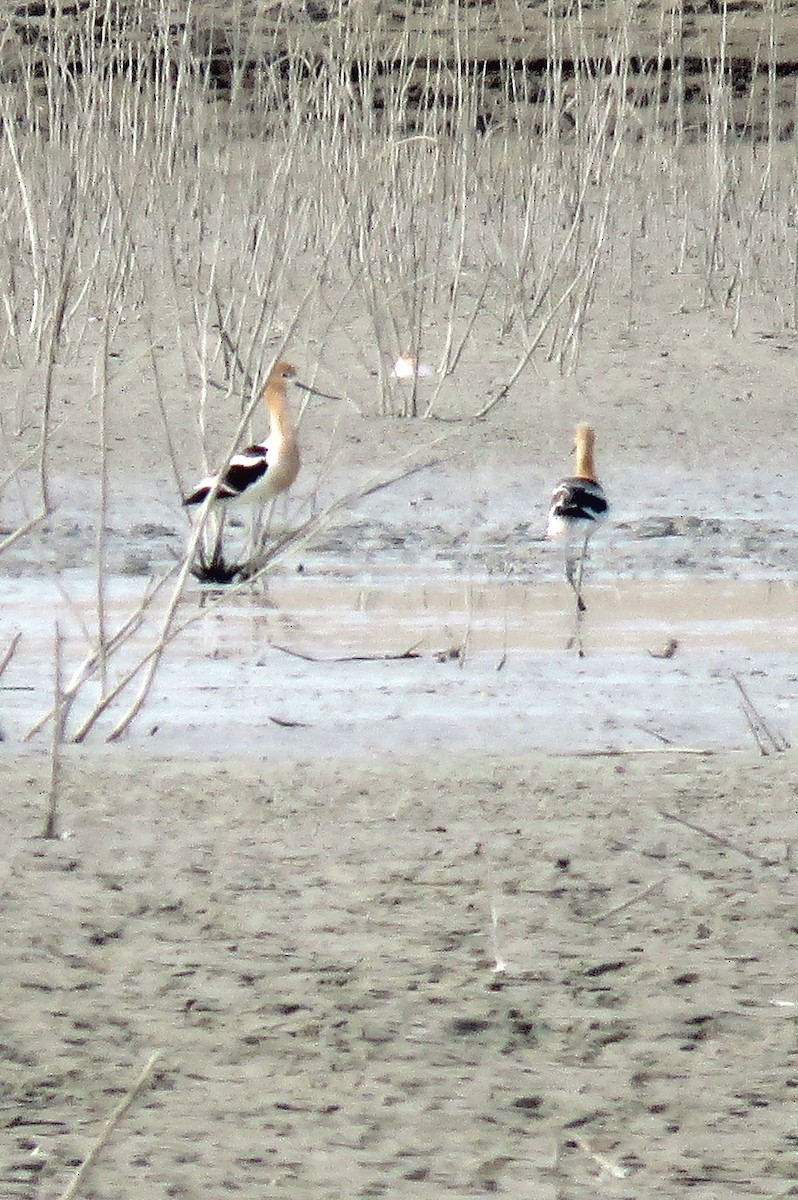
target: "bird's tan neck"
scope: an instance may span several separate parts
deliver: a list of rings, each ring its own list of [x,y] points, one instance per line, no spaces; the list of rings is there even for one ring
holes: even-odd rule
[[[574,471],[575,477],[595,482],[596,476],[594,457],[594,437],[592,429],[579,429],[577,433],[575,445],[575,460]]]
[[[284,385],[268,384],[264,394],[264,398],[270,419],[270,435],[280,442],[293,439],[294,431],[289,412]]]

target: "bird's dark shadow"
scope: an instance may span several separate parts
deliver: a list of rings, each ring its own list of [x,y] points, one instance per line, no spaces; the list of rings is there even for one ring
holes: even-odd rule
[[[230,585],[248,577],[246,573],[246,564],[227,563],[222,557],[209,561],[197,561],[191,568],[191,573],[199,582],[217,585]]]
[[[224,554],[221,535],[214,542],[213,549],[209,552],[206,548],[198,547],[195,561],[191,567],[191,574],[201,582],[216,585],[227,585],[243,582],[252,577],[258,571],[258,563],[253,560],[236,561],[227,559]]]
[[[191,573],[199,582],[219,586],[225,586],[245,581],[253,576],[259,567],[253,560],[236,561],[225,557],[223,546],[225,527],[225,514],[220,514],[216,528],[208,531],[209,536],[205,537],[196,548],[194,561],[190,569]]]

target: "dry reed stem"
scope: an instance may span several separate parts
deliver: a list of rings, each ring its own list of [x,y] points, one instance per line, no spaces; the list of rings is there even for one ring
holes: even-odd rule
[[[27,520],[15,530],[4,538],[0,543],[0,556],[44,521],[51,515],[51,511],[42,509],[42,510]]]
[[[155,1066],[162,1054],[159,1049],[152,1054],[136,1080],[112,1111],[104,1123],[98,1136],[68,1185],[60,1195],[57,1200],[74,1200],[104,1148],[122,1119],[127,1113],[150,1080]]]
[[[108,636],[103,647],[96,646],[78,667],[62,691],[62,704],[66,716],[86,681],[92,678],[97,668],[102,654],[108,659],[120,649],[139,629],[160,590],[165,586],[174,571],[149,585],[139,605],[114,633]],[[57,707],[52,707],[29,728],[23,736],[22,741],[29,741],[44,728],[47,723],[56,715]]]
[[[18,630],[12,636],[6,649],[0,657],[0,678],[2,676],[12,660],[22,638],[22,632]]]
[[[742,699],[741,707],[750,731],[757,745],[762,756],[769,756],[768,744],[777,754],[790,748],[790,743],[780,735],[773,732],[754,704],[740,679],[735,673],[731,677],[738,690]]]
[[[8,106],[4,104],[2,115],[3,129],[14,169],[14,173],[21,198],[30,253],[34,281],[33,300],[30,319],[30,332],[38,337],[39,313],[41,305],[41,271],[39,239],[32,207],[29,189],[22,170],[15,134],[17,126],[14,117]]]
[[[693,822],[681,815],[664,810],[658,808],[659,815],[665,819],[681,825],[686,828],[703,836],[715,843],[733,851],[765,867],[775,867],[782,866],[792,874],[798,872],[798,867],[793,868],[777,860],[766,858],[738,844],[708,828]]]
[[[0,481],[0,495],[2,495],[9,486],[31,463],[35,461],[38,455],[38,448],[32,450],[21,458],[7,473]]]
[[[289,532],[270,546],[256,569],[244,582],[251,583],[260,578],[273,564],[275,560],[289,550],[299,549],[326,527],[334,515],[358,502],[421,472],[431,469],[438,464],[438,459],[418,463],[397,474],[393,474],[387,478],[378,478],[350,491],[332,502],[322,511],[310,517],[296,529]],[[425,452],[447,440],[449,435],[443,435],[424,447]],[[419,452],[414,450],[398,461],[405,461]]]
[[[56,622],[54,629],[53,652],[53,709],[54,715],[50,756],[50,777],[48,795],[47,813],[42,837],[46,839],[57,839],[57,809],[60,789],[64,727],[66,712],[63,693],[63,637],[60,625]]]

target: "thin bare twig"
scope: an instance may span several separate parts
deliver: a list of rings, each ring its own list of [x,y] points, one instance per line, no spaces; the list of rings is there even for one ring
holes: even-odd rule
[[[665,735],[655,730],[639,724],[632,727],[634,728],[658,741],[664,746],[673,746],[673,740]]]
[[[306,521],[273,542],[257,563],[248,564],[254,568],[247,571],[242,583],[251,584],[261,578],[273,565],[276,559],[288,551],[298,549],[324,528],[335,514],[350,507],[356,502],[373,495],[437,464],[438,460],[430,460],[414,465],[399,473],[352,490],[329,504],[324,510],[309,517]],[[446,439],[445,435],[431,443],[429,448]],[[408,458],[416,451],[411,451]]]
[[[595,920],[604,920],[628,909],[647,897],[653,892],[658,890],[663,886],[664,880],[660,879],[649,884],[646,888],[625,900],[595,915]]]
[[[63,636],[60,626],[56,621],[54,632],[53,659],[53,711],[55,715],[52,732],[50,774],[47,814],[42,836],[46,839],[57,839],[57,807],[60,788],[64,725],[66,717],[62,677],[63,671]]]
[[[239,348],[226,327],[223,315],[221,297],[219,292],[218,285],[214,284],[213,294],[217,313],[217,327],[221,342],[233,358],[236,368],[242,377],[247,391],[251,392],[254,387],[254,380],[243,362]]]
[[[762,756],[769,756],[768,743],[778,753],[789,749],[790,743],[779,734],[774,733],[754,704],[737,674],[732,673],[731,678],[740,693],[742,700],[741,709]]]
[[[719,751],[709,748],[698,748],[674,746],[670,747],[658,747],[602,749],[579,751],[554,752],[554,757],[572,758],[583,758],[614,757],[640,755],[689,755],[701,757],[714,757]]]
[[[665,819],[671,821],[702,835],[715,843],[733,851],[761,865],[768,867],[780,866],[784,865],[778,860],[766,858],[745,847],[733,842],[728,838],[677,814],[658,808],[659,815]]]
[[[0,660],[0,675],[1,677],[10,663],[22,637],[22,633],[18,630],[12,637]]]
[[[154,1067],[161,1055],[160,1049],[152,1054],[137,1079],[106,1120],[97,1138],[67,1187],[57,1200],[72,1200],[78,1193],[80,1187],[116,1128],[150,1080]]]
[[[26,521],[3,540],[0,544],[0,555],[7,550],[22,538],[34,529],[52,513],[50,509],[43,508],[37,514]]]
[[[414,660],[423,657],[416,649],[422,643],[418,642],[406,650],[398,653],[358,654],[335,656],[315,656],[278,643],[269,641],[269,646],[273,649],[304,661],[316,663],[334,663]]]

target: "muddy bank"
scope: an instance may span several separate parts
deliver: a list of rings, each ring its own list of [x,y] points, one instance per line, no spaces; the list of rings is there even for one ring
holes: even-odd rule
[[[20,1198],[59,1195],[111,1111],[154,1051],[161,1051],[151,1079],[109,1140],[86,1184],[88,1196],[198,1196],[208,1191],[325,1197],[507,1194],[575,1200],[590,1187],[615,1196],[787,1196],[795,1181],[796,1028],[794,874],[796,768],[793,756],[653,756],[578,760],[533,756],[511,761],[476,755],[338,765],[258,757],[219,764],[162,763],[121,752],[68,755],[59,808],[60,842],[37,841],[48,777],[45,760],[4,759],[9,828],[0,875],[7,933],[2,945],[4,1077],[4,1194]],[[719,834],[719,842],[673,818]]]

